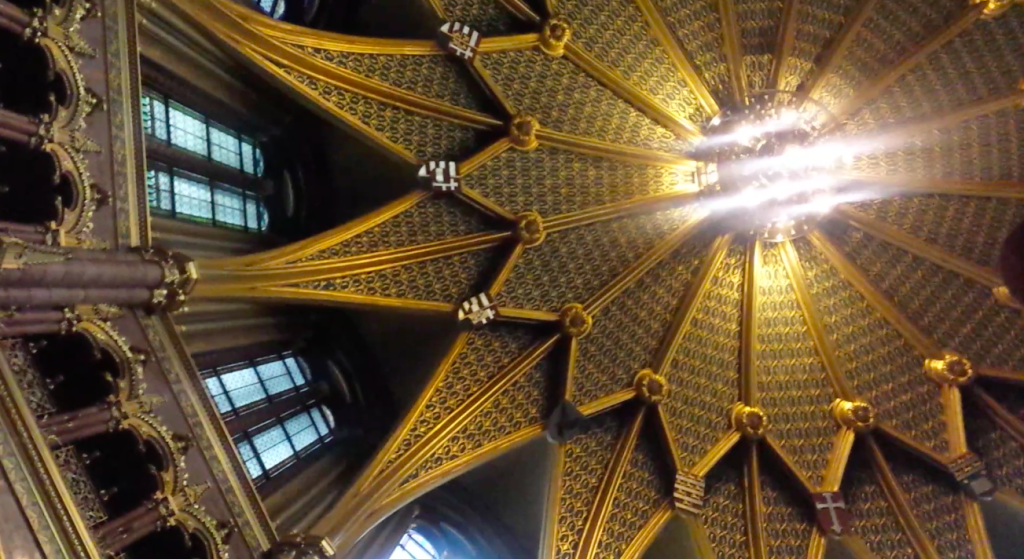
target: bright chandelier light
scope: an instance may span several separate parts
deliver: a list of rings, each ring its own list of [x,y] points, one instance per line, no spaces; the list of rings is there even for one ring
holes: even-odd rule
[[[793,92],[770,91],[753,95],[750,105],[738,110],[726,109],[708,124],[705,140],[690,154],[701,162],[696,176],[702,195],[700,207],[729,221],[734,229],[746,230],[767,240],[780,241],[803,235],[823,216],[838,205],[879,197],[874,189],[851,190],[850,186],[835,176],[834,170],[851,163],[856,155],[873,151],[881,147],[868,141],[821,140],[823,124],[833,119],[826,108],[809,100],[798,111],[796,102],[786,104],[779,101],[785,97],[794,98]]]

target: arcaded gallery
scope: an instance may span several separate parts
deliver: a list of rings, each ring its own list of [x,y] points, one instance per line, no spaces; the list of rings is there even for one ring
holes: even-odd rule
[[[0,559],[1024,559],[1024,0],[0,0]]]

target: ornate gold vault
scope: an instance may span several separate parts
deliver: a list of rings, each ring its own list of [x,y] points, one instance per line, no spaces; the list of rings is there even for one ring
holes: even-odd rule
[[[477,58],[467,65],[431,41],[372,39],[319,32],[275,22],[225,0],[180,0],[179,7],[289,92],[391,154],[412,173],[427,160],[457,160],[463,189],[441,197],[419,190],[325,234],[268,253],[203,263],[195,297],[260,299],[452,315],[465,298],[485,290],[499,301],[498,321],[458,335],[414,408],[344,499],[315,528],[345,550],[378,521],[425,492],[539,436],[555,404],[566,399],[588,418],[579,434],[558,446],[543,533],[542,557],[639,557],[674,513],[673,484],[692,497],[679,507],[701,554],[729,557],[822,557],[831,541],[814,522],[814,494],[842,491],[853,517],[852,533],[839,540],[858,557],[991,557],[992,551],[978,502],[965,489],[984,459],[989,478],[1010,495],[1024,494],[1022,401],[1012,387],[1024,383],[1024,345],[1020,311],[1001,292],[995,267],[1001,241],[1024,216],[1024,89],[1024,8],[1009,0],[970,3],[963,0],[547,0],[542,9],[522,0],[428,0],[442,21],[466,22],[483,35]],[[828,129],[836,137],[873,134],[886,138],[886,149],[857,157],[842,169],[847,180],[876,186],[880,199],[837,207],[807,237],[776,243],[761,242],[724,229],[694,201],[696,162],[685,156],[722,107],[743,105],[754,91],[778,89],[824,104],[840,119]]]

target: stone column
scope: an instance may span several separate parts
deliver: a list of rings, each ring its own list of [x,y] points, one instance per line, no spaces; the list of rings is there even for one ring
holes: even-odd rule
[[[16,238],[0,238],[0,308],[59,308],[93,304],[108,304],[124,306],[146,306],[154,310],[177,310],[182,306],[198,277],[198,272],[192,260],[182,255],[156,250],[128,253],[74,250],[52,246],[29,244]]]
[[[68,327],[65,313],[57,310],[28,310],[19,312],[0,313],[0,339],[34,335],[57,334],[66,332]]]
[[[117,555],[129,546],[164,527],[168,516],[167,507],[155,502],[149,502],[119,518],[100,525],[96,529],[99,545],[103,550],[111,555]]]
[[[6,31],[20,36],[24,34],[31,24],[31,16],[20,8],[4,0],[0,0],[0,30]]]
[[[42,137],[40,133],[40,123],[26,116],[4,109],[0,108],[0,140],[5,140],[31,147],[39,147]]]
[[[118,423],[115,419],[115,410],[112,403],[102,403],[79,410],[52,415],[39,421],[39,426],[45,436],[56,447],[65,446],[92,436],[112,431],[118,427]]]

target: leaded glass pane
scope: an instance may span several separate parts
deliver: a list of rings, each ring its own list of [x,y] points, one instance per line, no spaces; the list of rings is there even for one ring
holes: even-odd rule
[[[170,175],[164,171],[149,169],[147,172],[147,194],[150,207],[163,211],[170,212],[173,210]]]
[[[208,391],[212,396],[216,396],[224,393],[224,390],[218,378],[214,377],[205,379],[205,383]]]
[[[245,200],[246,210],[246,218],[247,228],[251,230],[259,230],[258,204],[258,200],[249,195]]]
[[[256,366],[258,372],[268,393],[272,395],[288,390],[295,387],[287,369],[282,361],[273,361]]]
[[[200,115],[172,101],[170,108],[170,139],[172,145],[209,157],[208,147],[208,128]]]
[[[247,470],[251,478],[255,479],[263,475],[263,469],[252,447],[248,441],[242,440],[237,442],[237,447],[244,462]]]
[[[239,140],[236,134],[225,128],[212,124],[209,128],[210,145],[211,151],[210,156],[212,160],[236,169],[241,169],[241,152]]]
[[[230,412],[234,409],[230,399],[227,394],[223,394],[214,397],[214,400],[217,406],[219,413],[224,414]]]
[[[155,96],[147,95],[143,97],[144,101],[149,100],[151,120],[145,131],[162,141],[167,141],[168,137],[167,132],[167,107],[163,100]]]
[[[154,134],[153,109],[151,99],[148,95],[143,94],[141,98],[142,122],[145,133],[152,135]]]
[[[248,174],[255,174],[255,169],[254,152],[255,148],[253,142],[247,138],[243,137],[241,141],[242,146],[241,157],[241,167],[243,171]]]
[[[236,407],[241,407],[266,398],[268,397],[259,381],[255,369],[248,368],[221,375],[220,378],[231,400]]]
[[[320,436],[324,436],[328,434],[329,429],[324,418],[320,408],[315,408],[311,410],[314,423]]]
[[[269,469],[273,468],[286,460],[294,454],[294,452],[287,438],[284,428],[278,425],[264,431],[252,437],[253,442],[258,453],[265,467]]]
[[[398,546],[391,555],[390,559],[439,559],[440,556],[432,544],[424,537],[414,530],[410,530],[401,539]]]
[[[174,207],[177,214],[188,216],[209,222],[213,218],[212,207],[212,193],[209,185],[177,174],[174,178]]]
[[[300,450],[312,444],[318,440],[318,434],[311,418],[308,413],[302,413],[286,420],[284,424],[287,431],[296,449]]]
[[[221,186],[213,187],[213,197],[215,208],[216,222],[245,228],[244,203],[244,199],[240,191]]]
[[[307,383],[307,379],[304,370],[298,361],[293,357],[288,357],[283,360],[289,371],[293,381],[296,386],[301,386]]]

